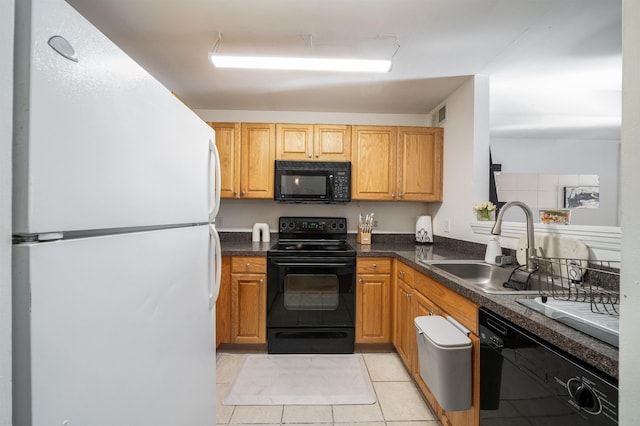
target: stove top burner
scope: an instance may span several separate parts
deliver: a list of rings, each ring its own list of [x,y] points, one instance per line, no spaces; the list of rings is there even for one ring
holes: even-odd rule
[[[269,252],[274,253],[276,252],[294,254],[295,253],[325,253],[329,252],[337,254],[354,252],[353,251],[352,247],[344,241],[280,241],[273,245]]]
[[[355,253],[352,247],[346,243],[347,231],[346,218],[318,217],[281,217],[279,223],[279,241],[271,247],[268,253],[272,255],[282,255],[307,254],[339,256],[344,254],[351,255]]]
[[[274,248],[281,250],[295,251],[296,250],[310,250],[331,251],[346,250],[348,245],[344,242],[278,242]]]

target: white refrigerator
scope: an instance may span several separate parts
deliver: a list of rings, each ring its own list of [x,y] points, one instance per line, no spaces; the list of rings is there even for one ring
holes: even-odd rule
[[[14,426],[215,425],[215,307],[220,277],[220,243],[214,224],[219,201],[219,170],[213,130],[63,0],[16,1],[16,54],[14,126],[13,372]]]

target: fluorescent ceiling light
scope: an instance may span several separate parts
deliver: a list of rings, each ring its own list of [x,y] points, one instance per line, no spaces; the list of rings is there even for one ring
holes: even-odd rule
[[[219,55],[215,53],[210,53],[210,59],[214,66],[220,68],[266,69],[273,70],[289,70],[322,71],[361,72],[389,72],[391,68],[391,60],[383,60],[347,59],[325,58],[309,58],[275,57],[239,56],[233,56]]]

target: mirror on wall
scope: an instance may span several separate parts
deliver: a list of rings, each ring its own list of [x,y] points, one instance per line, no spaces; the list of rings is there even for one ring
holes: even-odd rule
[[[619,227],[619,180],[620,144],[618,140],[510,139],[492,138],[490,142],[492,175],[495,179],[498,202],[505,202],[515,200],[523,201],[533,209],[571,209],[571,224],[576,225],[609,226]],[[516,222],[524,222],[524,215],[515,210],[507,212],[506,220]]]
[[[578,174],[524,173],[494,172],[497,196],[500,203],[519,200],[525,203],[534,210],[548,210],[571,209],[571,224],[582,225],[595,225],[608,226],[616,222],[617,208],[608,208],[600,203],[601,196],[599,175],[591,174],[582,175]],[[506,212],[505,221],[519,221],[523,219],[517,210]],[[605,201],[609,198],[605,191],[604,196]]]

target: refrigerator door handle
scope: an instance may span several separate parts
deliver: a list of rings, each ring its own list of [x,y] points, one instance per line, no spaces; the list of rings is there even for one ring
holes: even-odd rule
[[[214,274],[210,274],[209,287],[209,310],[213,309],[219,295],[222,269],[221,246],[219,235],[214,225],[209,224],[210,242],[214,242],[214,254],[211,259],[211,266],[214,270]]]
[[[214,222],[219,210],[221,186],[221,175],[219,158],[219,154],[216,146],[214,140],[210,139],[209,142],[209,148],[211,156],[213,159],[212,163],[210,166],[210,178],[214,180],[213,187],[213,205],[209,213],[209,222]]]

